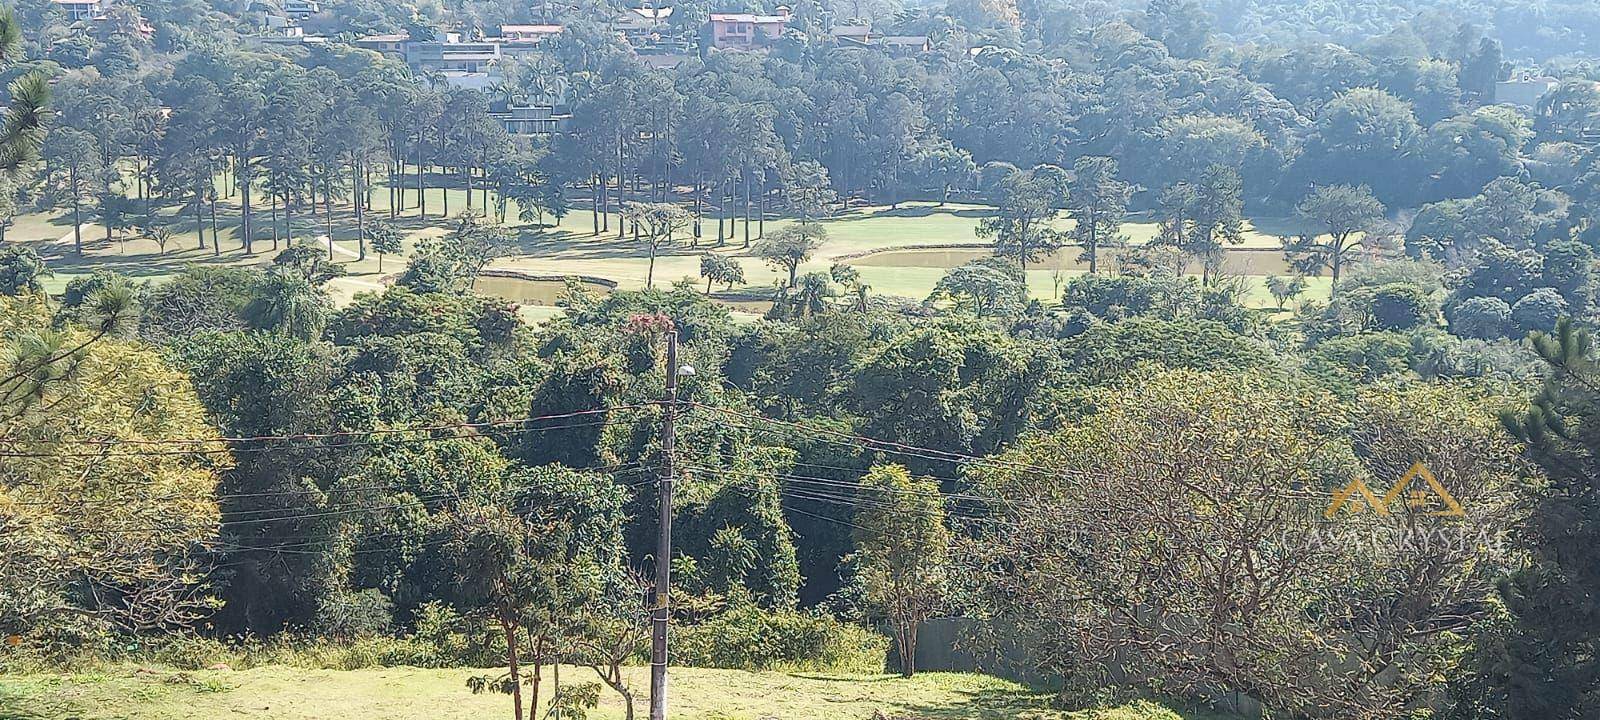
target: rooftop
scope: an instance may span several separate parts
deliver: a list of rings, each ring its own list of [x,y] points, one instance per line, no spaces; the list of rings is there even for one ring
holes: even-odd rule
[[[760,15],[749,13],[711,13],[710,20],[714,22],[745,22],[758,24],[785,23],[790,19],[788,15]]]
[[[511,34],[557,34],[562,31],[563,26],[559,24],[505,24],[498,26],[502,35]]]

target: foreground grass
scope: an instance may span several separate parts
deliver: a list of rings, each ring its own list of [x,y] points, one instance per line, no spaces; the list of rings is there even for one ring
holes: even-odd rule
[[[348,671],[314,670],[272,666],[234,672],[225,670],[186,672],[122,665],[102,672],[65,675],[0,676],[0,719],[9,720],[239,718],[298,720],[349,720],[373,718],[388,720],[474,720],[510,716],[509,699],[502,695],[472,695],[465,680],[484,671],[464,669],[434,670],[395,668]],[[896,718],[1015,720],[1226,720],[1222,715],[1177,712],[1151,702],[1138,702],[1114,708],[1068,712],[1050,708],[1050,696],[1020,685],[984,675],[930,672],[908,680],[892,676],[860,676],[694,669],[673,669],[671,715],[685,720],[866,720],[879,713]],[[614,720],[624,716],[618,696],[606,689],[600,709],[589,717]],[[640,694],[635,710],[643,717],[648,679],[644,668],[633,668],[627,677]],[[563,682],[593,682],[593,674],[585,668],[563,668]]]

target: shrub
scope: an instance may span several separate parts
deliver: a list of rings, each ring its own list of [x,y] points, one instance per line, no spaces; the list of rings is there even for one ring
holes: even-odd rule
[[[1201,295],[1199,283],[1193,279],[1161,274],[1149,276],[1132,276],[1084,275],[1071,279],[1062,290],[1061,304],[1064,308],[1082,310],[1096,317],[1116,320],[1132,316],[1149,315],[1166,318],[1174,317],[1180,309],[1193,307],[1199,304]]]
[[[198,670],[221,664],[236,668],[244,664],[245,656],[239,647],[223,640],[189,633],[167,636],[150,654],[150,658],[155,662],[182,670]]]
[[[875,631],[857,625],[847,624],[827,615],[790,611],[765,611],[752,605],[733,609],[713,619],[677,630],[674,639],[674,660],[686,666],[751,670],[780,669],[815,671],[877,673],[884,669],[889,639]]]
[[[1397,333],[1366,333],[1359,335],[1334,338],[1318,344],[1308,356],[1307,369],[1311,374],[1329,381],[1349,381],[1368,383],[1387,375],[1404,372],[1409,369],[1413,348],[1407,337]]]
[[[391,630],[393,607],[391,601],[378,589],[370,588],[355,592],[341,591],[324,596],[319,600],[313,631],[327,637],[344,639],[385,635]]]
[[[1491,340],[1504,337],[1511,331],[1512,307],[1502,299],[1495,297],[1474,297],[1466,300],[1454,308],[1449,317],[1451,332],[1462,337],[1483,340]]]
[[[1548,332],[1554,329],[1557,321],[1568,313],[1568,304],[1558,291],[1550,288],[1539,288],[1516,302],[1511,308],[1511,319],[1518,334],[1525,334],[1532,331]]]
[[[1369,308],[1375,328],[1381,330],[1404,330],[1413,328],[1433,319],[1435,310],[1426,292],[1418,286],[1405,283],[1392,283],[1373,290]]]

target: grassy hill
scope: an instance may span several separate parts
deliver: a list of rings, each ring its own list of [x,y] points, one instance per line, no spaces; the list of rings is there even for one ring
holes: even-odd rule
[[[240,671],[216,670],[185,672],[153,667],[119,666],[103,672],[68,675],[0,676],[0,720],[80,720],[214,718],[302,720],[458,720],[510,717],[509,700],[505,695],[473,695],[465,680],[483,670],[394,668],[340,671],[269,666]],[[671,717],[680,720],[866,720],[878,713],[890,718],[1014,720],[1226,720],[1226,716],[1175,711],[1156,703],[1141,701],[1112,708],[1072,711],[1052,709],[1048,694],[990,676],[931,672],[908,680],[893,676],[858,676],[674,668],[672,678]],[[648,681],[645,668],[632,668],[628,679],[641,695],[635,704],[640,718],[645,716]],[[589,718],[616,720],[623,716],[617,694],[604,690],[600,709]],[[563,682],[593,682],[594,676],[587,668],[563,668]]]

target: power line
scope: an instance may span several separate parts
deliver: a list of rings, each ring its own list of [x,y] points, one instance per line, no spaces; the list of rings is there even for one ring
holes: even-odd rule
[[[550,414],[517,419],[475,422],[466,422],[325,432],[246,436],[224,436],[212,438],[109,439],[73,439],[46,442],[65,444],[96,445],[154,445],[316,440],[344,437],[468,429],[481,429],[549,420],[588,416],[622,410],[637,409],[650,406],[655,403],[638,403],[617,406]]]
[[[348,486],[333,486],[326,489],[314,488],[297,488],[252,492],[230,493],[219,493],[207,496],[219,501],[234,499],[287,497],[301,495],[324,496],[375,490],[389,490],[410,488],[410,483],[394,482],[370,485]],[[27,506],[49,506],[95,504],[126,504],[128,498],[93,498],[83,497],[59,501],[39,500],[12,500],[12,504]],[[588,472],[616,474],[649,469],[641,460],[628,463],[573,469],[579,472]],[[189,496],[178,494],[135,498],[142,501],[158,501],[183,499]],[[443,440],[464,438],[439,438]]]
[[[264,453],[286,450],[280,446],[258,446],[258,448],[195,448],[191,450],[169,450],[127,451],[123,453],[111,453],[107,450],[96,453],[0,453],[0,458],[62,459],[73,458],[159,458],[163,456],[191,456],[195,454],[231,454]],[[395,440],[359,440],[355,442],[308,446],[307,450],[337,450],[341,448],[361,448],[365,446],[397,446],[444,442],[452,440],[476,440],[480,438],[491,438],[486,435],[430,435],[430,437],[402,438]],[[607,426],[621,422],[616,419],[603,419],[603,421],[581,422],[572,422],[558,426],[524,427],[516,430],[497,430],[503,434],[516,435],[584,427]],[[398,432],[419,432],[419,430],[398,430]],[[471,427],[464,424],[460,427]]]
[[[1023,472],[1052,477],[1070,477],[1080,479],[1107,479],[1105,474],[1069,468],[1052,469],[996,458],[957,453],[873,438],[867,436],[766,417],[766,416],[696,403],[691,403],[696,407],[708,409],[724,415],[776,424],[817,437],[825,437],[831,442],[850,447],[871,449],[926,460],[996,465],[1016,469]],[[1289,489],[1277,489],[1269,494],[1280,497],[1324,501],[1328,497],[1322,493]],[[993,497],[971,498],[980,501],[1010,505],[1010,499],[998,495]],[[754,431],[775,432],[771,429],[755,427],[731,421],[723,421],[732,426]],[[943,479],[960,482],[950,478]]]
[[[290,511],[291,514],[240,519],[224,519],[219,523],[223,531],[240,526],[375,513],[416,507],[416,503],[396,503],[387,505],[332,505],[307,512],[305,508],[272,508],[249,512],[273,512],[281,510]],[[173,524],[118,528],[99,528],[75,526],[61,526],[65,530],[85,535],[104,534],[132,534],[186,529],[186,526]],[[426,508],[433,504],[452,499],[464,499],[460,493],[439,493],[425,496],[413,496]],[[506,488],[491,494],[489,498],[503,498],[516,495],[518,488]],[[621,484],[622,487],[637,487],[647,483],[642,481],[633,483]]]

